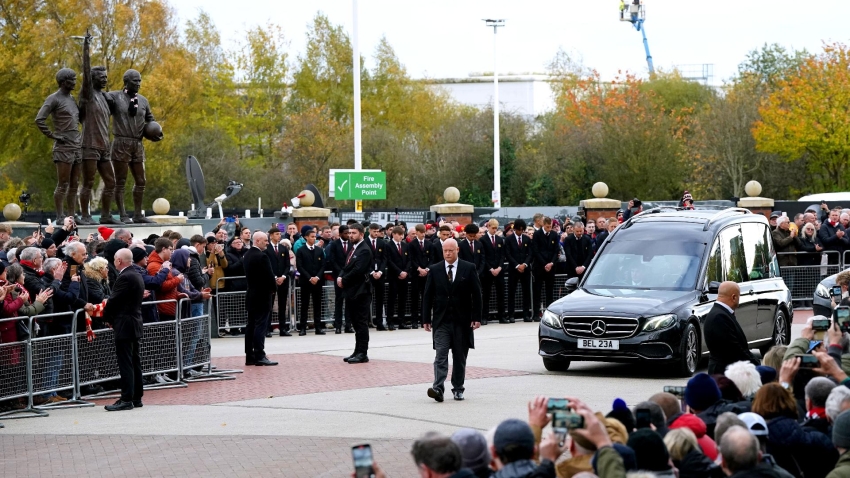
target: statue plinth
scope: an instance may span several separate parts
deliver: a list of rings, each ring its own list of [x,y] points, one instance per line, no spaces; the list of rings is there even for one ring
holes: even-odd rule
[[[448,203],[430,206],[430,211],[434,212],[440,217],[446,221],[456,221],[463,226],[472,222],[474,210],[474,206],[466,204],[454,203]]]
[[[739,207],[748,209],[755,214],[761,214],[769,219],[770,215],[774,211],[775,203],[774,199],[761,197],[747,197],[739,199],[737,206]]]
[[[320,227],[329,225],[329,218],[331,214],[331,210],[326,208],[310,207],[301,207],[293,210],[291,216],[299,230],[305,225]]]
[[[187,217],[183,216],[161,215],[155,215],[151,216],[146,217],[158,224],[186,224],[188,219]]]
[[[585,215],[587,221],[595,221],[600,218],[617,218],[617,212],[621,209],[622,203],[618,200],[607,198],[594,198],[580,201],[580,207],[584,209]]]

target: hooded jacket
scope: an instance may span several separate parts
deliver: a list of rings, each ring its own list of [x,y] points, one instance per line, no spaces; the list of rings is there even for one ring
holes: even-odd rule
[[[779,466],[796,475],[797,466],[805,478],[823,478],[833,469],[838,459],[838,452],[833,446],[830,438],[817,431],[804,429],[795,419],[788,417],[777,417],[768,421],[768,439],[767,450],[774,458]]]
[[[712,438],[707,435],[707,425],[698,416],[691,414],[682,414],[670,424],[670,429],[683,428],[689,429],[696,435],[698,443],[703,453],[709,460],[713,461],[717,459],[718,453],[716,444]]]
[[[555,478],[556,476],[554,463],[544,459],[538,466],[533,460],[519,460],[508,464],[494,474],[492,478]]]
[[[725,474],[720,466],[719,466],[712,460],[698,450],[694,449],[687,454],[678,462],[674,460],[674,464],[678,470],[679,474],[679,478],[723,478]]]
[[[164,300],[177,299],[178,288],[180,281],[173,272],[172,272],[162,284],[157,294],[157,300]],[[153,251],[148,258],[147,275],[152,276],[156,276],[162,268],[163,261],[159,254]],[[157,304],[159,314],[173,317],[176,316],[176,303],[172,302]]]

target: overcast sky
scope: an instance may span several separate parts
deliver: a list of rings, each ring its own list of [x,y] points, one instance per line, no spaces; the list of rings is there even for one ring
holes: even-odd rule
[[[605,79],[610,79],[620,70],[646,75],[647,69],[641,36],[629,23],[619,23],[618,0],[527,0],[523,1],[491,0],[359,0],[361,54],[371,69],[374,49],[380,37],[385,35],[413,77],[446,78],[466,77],[471,72],[493,71],[493,31],[484,27],[483,18],[504,18],[507,25],[498,32],[499,72],[542,72],[560,47],[581,59],[585,66],[597,69]],[[705,1],[677,0],[646,0],[647,15],[646,30],[656,68],[671,69],[674,65],[710,63],[714,65],[713,84],[718,84],[732,76],[748,51],[767,43],[778,43],[788,48],[818,51],[824,41],[847,42],[850,35],[847,25],[848,3],[835,0],[790,1],[722,0]],[[351,33],[353,0],[172,0],[182,21],[195,17],[202,8],[211,15],[227,44],[239,38],[246,29],[269,21],[281,25],[289,41],[292,60],[304,50],[306,29],[318,11],[324,12],[334,24],[341,24]]]

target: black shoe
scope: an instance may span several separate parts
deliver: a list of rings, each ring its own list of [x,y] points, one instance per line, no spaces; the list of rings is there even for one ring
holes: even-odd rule
[[[407,330],[412,328],[411,326],[407,325],[402,325],[398,327],[401,330]]]
[[[140,400],[135,400],[132,402],[134,408],[142,408],[143,406],[143,402]]]
[[[510,323],[508,319],[507,319],[501,318],[503,319],[499,319],[499,323],[501,324],[505,324]]]
[[[532,321],[531,317],[525,317],[524,319],[523,317],[523,322],[532,322]]]
[[[267,357],[263,357],[263,358],[256,361],[255,365],[258,366],[274,366],[278,365],[278,362],[270,361]]]
[[[349,356],[344,358],[343,359],[344,362],[348,363],[350,359],[351,359],[356,355],[354,354],[353,354]]]
[[[541,318],[539,317],[534,317],[533,320],[535,322],[540,322],[541,320]]]
[[[368,363],[369,359],[367,355],[365,354],[358,354],[348,359],[347,363],[352,364],[364,363]]]
[[[482,320],[481,323],[482,326],[487,325],[488,325],[488,321],[486,320]]]
[[[427,392],[428,397],[432,398],[438,402],[444,402],[443,393],[432,388],[429,388]]]
[[[340,334],[342,333],[342,329],[340,328],[335,328],[335,334]]]
[[[315,334],[318,335],[326,335],[326,334],[325,330],[321,328],[317,328],[315,331]]]
[[[248,366],[254,366],[258,363],[254,360],[248,360],[246,359],[245,365]]]
[[[298,335],[301,336],[305,336],[306,334],[306,329],[301,329],[303,330],[300,330]]]
[[[385,331],[388,329],[382,325],[380,325],[376,327],[377,331]]]
[[[458,391],[454,391],[456,392],[453,392],[453,396],[454,400],[459,401],[465,400],[464,399],[463,392]]]
[[[272,337],[272,333],[270,331],[268,332],[267,332],[265,336],[266,338],[270,338]]]
[[[390,331],[394,331],[396,330],[396,326],[392,325],[388,325],[387,330]]]
[[[290,337],[291,335],[291,333],[287,330],[281,330],[279,334],[279,336],[284,337]]]
[[[352,327],[348,327],[344,329],[345,334],[346,333],[355,333],[354,329]]]
[[[419,324],[415,323],[412,325],[412,329],[417,329],[419,328]]]
[[[132,401],[123,401],[119,399],[113,405],[108,405],[104,407],[106,411],[118,411],[133,410],[134,406]]]

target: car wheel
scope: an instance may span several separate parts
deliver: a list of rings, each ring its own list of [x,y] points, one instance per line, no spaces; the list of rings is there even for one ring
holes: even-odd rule
[[[566,371],[569,369],[571,362],[568,360],[557,359],[547,358],[543,358],[543,363],[546,370],[554,372],[561,372]]]
[[[788,322],[784,311],[780,307],[777,311],[774,318],[772,335],[770,344],[761,348],[760,350],[763,356],[768,352],[771,347],[778,345],[788,345],[790,341]]]
[[[680,356],[678,368],[678,374],[684,376],[689,377],[694,374],[699,364],[700,358],[700,348],[701,346],[699,336],[696,327],[690,322],[686,327],[682,337],[680,348]]]

